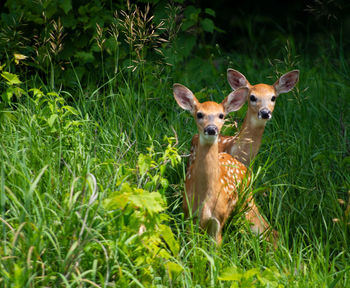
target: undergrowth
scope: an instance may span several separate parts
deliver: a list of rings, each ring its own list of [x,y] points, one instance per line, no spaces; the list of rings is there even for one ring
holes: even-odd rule
[[[350,283],[349,223],[350,219],[350,162],[348,96],[349,67],[337,42],[333,38],[331,51],[319,51],[317,55],[297,55],[297,47],[288,41],[277,59],[261,59],[256,55],[226,54],[217,47],[212,56],[206,59],[181,53],[181,61],[166,64],[145,56],[151,48],[144,46],[119,59],[118,49],[112,52],[115,62],[128,58],[127,65],[110,73],[102,60],[100,67],[104,80],[98,87],[95,80],[85,83],[75,74],[73,89],[58,89],[52,73],[48,81],[37,76],[27,79],[15,73],[16,58],[6,57],[6,64],[1,65],[0,94],[0,198],[1,212],[0,282],[2,287],[348,287]],[[273,83],[281,74],[293,69],[299,69],[301,74],[297,89],[278,98],[273,118],[267,125],[259,155],[251,167],[254,178],[252,189],[264,215],[280,235],[277,249],[251,233],[239,211],[233,214],[223,233],[223,244],[219,247],[193,223],[185,219],[181,208],[187,157],[192,136],[196,130],[192,119],[176,107],[171,88],[174,81],[190,86],[200,101],[209,100],[221,101],[230,91],[225,74],[228,67],[242,71],[252,83]],[[240,127],[246,108],[229,117],[224,133],[236,133],[235,120]],[[191,27],[200,21],[201,12],[190,8],[185,16]],[[105,30],[99,27],[98,47],[103,50]],[[165,45],[162,57],[170,62],[169,47]],[[214,29],[208,21],[198,32]],[[181,50],[179,37],[170,47]],[[135,17],[147,12],[133,11]],[[125,12],[124,17],[132,17]]]

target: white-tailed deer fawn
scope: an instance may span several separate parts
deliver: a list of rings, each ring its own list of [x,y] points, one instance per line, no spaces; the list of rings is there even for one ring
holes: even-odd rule
[[[286,93],[293,89],[299,78],[299,70],[293,70],[281,76],[273,85],[263,84],[251,85],[243,74],[233,69],[228,69],[227,74],[228,81],[233,90],[243,87],[249,88],[248,101],[248,110],[239,133],[234,136],[220,136],[219,141],[219,152],[224,152],[228,153],[247,166],[248,166],[256,156],[260,148],[263,133],[267,122],[271,117],[275,106],[275,102],[279,94]],[[198,135],[195,135],[192,140],[192,144],[193,150],[197,144],[198,146]],[[190,156],[189,166],[192,160]]]
[[[173,88],[174,96],[179,106],[185,110],[190,111],[196,122],[199,134],[199,139],[198,144],[193,152],[191,165],[188,169],[186,176],[186,187],[184,195],[183,204],[184,212],[187,217],[190,210],[193,216],[199,217],[199,226],[205,230],[220,244],[221,238],[222,229],[227,219],[235,207],[240,195],[248,185],[249,179],[246,167],[230,155],[226,153],[219,153],[218,140],[219,134],[224,122],[224,118],[227,113],[238,110],[245,102],[249,92],[248,88],[240,88],[230,93],[220,104],[209,101],[200,103],[190,90],[181,84],[174,84]],[[253,232],[262,233],[270,229],[268,224],[260,214],[252,196],[250,195],[245,203],[250,207],[244,214],[251,224]],[[273,236],[277,235],[273,230]]]

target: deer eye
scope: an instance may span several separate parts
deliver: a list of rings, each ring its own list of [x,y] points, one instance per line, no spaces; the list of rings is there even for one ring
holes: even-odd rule
[[[271,100],[273,103],[276,99],[276,97],[274,96],[272,96]]]
[[[219,116],[220,119],[223,119],[224,118],[224,114],[222,113],[220,113]]]
[[[257,98],[253,95],[250,96],[250,101],[254,102],[257,101]]]
[[[199,112],[197,114],[197,118],[200,119],[202,119],[204,117],[203,113]]]

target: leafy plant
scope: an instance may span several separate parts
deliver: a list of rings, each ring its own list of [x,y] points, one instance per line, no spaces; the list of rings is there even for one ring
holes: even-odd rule
[[[281,284],[281,275],[276,268],[265,268],[262,272],[257,268],[253,268],[246,271],[242,269],[235,267],[229,267],[224,270],[218,278],[222,281],[233,281],[230,288],[243,287],[241,288],[256,287],[272,287],[281,288],[286,287]]]
[[[138,169],[125,169],[119,168],[119,179],[117,182],[118,190],[110,193],[104,202],[104,206],[108,211],[113,211],[113,215],[118,215],[116,224],[119,228],[118,234],[122,233],[126,233],[127,241],[118,244],[125,254],[133,263],[139,267],[144,267],[140,270],[141,280],[142,283],[151,283],[153,276],[155,266],[159,266],[168,271],[169,275],[176,275],[183,269],[175,262],[179,255],[179,244],[169,226],[170,217],[165,213],[167,206],[164,192],[168,185],[168,180],[164,178],[166,169],[169,163],[173,167],[179,163],[180,159],[176,149],[173,145],[174,139],[166,137],[168,145],[164,152],[160,153],[155,153],[153,146],[149,147],[147,155],[140,154],[138,160]],[[130,181],[138,179],[138,185],[144,188],[139,188]],[[109,229],[114,229],[114,224]]]
[[[13,97],[20,98],[25,92],[20,86],[21,82],[22,83],[19,79],[18,75],[5,71],[4,70],[5,64],[3,64],[0,68],[0,76],[2,77],[2,81],[0,83],[1,86],[3,86],[2,91],[0,91],[2,100],[3,103],[7,104],[11,104]]]
[[[29,90],[33,95],[34,99],[33,100],[37,112],[33,116],[34,119],[38,121],[41,126],[49,128],[50,132],[53,133],[63,130],[62,131],[64,135],[68,135],[73,132],[78,131],[80,126],[82,125],[82,120],[74,120],[71,118],[79,114],[76,109],[69,105],[65,105],[65,99],[56,92],[52,92],[44,93],[39,88],[34,88]]]

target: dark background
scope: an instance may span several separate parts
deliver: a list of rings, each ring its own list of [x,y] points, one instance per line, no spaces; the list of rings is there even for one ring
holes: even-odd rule
[[[167,56],[167,60],[175,70],[192,61],[192,67],[198,67],[199,58],[205,61],[210,58],[214,62],[222,62],[223,54],[237,53],[267,59],[281,58],[284,46],[288,44],[294,55],[318,56],[318,60],[324,57],[338,58],[334,53],[334,45],[344,61],[348,61],[350,38],[350,1],[317,0],[309,1],[208,1],[173,1],[155,0],[151,1],[133,1],[143,12],[150,5],[149,15],[154,15],[156,22],[164,19],[169,11],[169,2],[176,13],[176,25],[180,27],[174,38],[167,45],[157,44]],[[116,69],[112,53],[117,48],[108,30],[112,22],[122,26],[123,21],[118,22],[114,15],[116,10],[120,21],[122,17],[121,12],[129,9],[126,1],[114,1],[100,0],[84,1],[80,0],[68,1],[53,0],[40,2],[32,0],[7,0],[0,3],[0,62],[5,63],[11,71],[29,75],[38,75],[44,79],[51,70],[55,72],[56,82],[68,88],[77,84],[71,81],[78,74],[80,82],[90,82],[98,79],[98,85],[105,80],[93,71],[100,69],[102,60],[106,74],[111,75]],[[122,69],[130,67],[132,58],[138,58],[126,43],[124,34],[119,32],[119,64]],[[59,22],[62,26],[62,49],[57,53],[52,53],[50,36],[54,35],[53,42],[57,41],[58,32],[52,27]],[[160,57],[152,51],[154,43],[148,43],[144,50],[145,60],[156,61]],[[104,45],[102,54],[96,42],[97,34],[97,23],[103,30]],[[23,65],[14,65],[13,56],[16,52],[28,56]],[[167,32],[162,32],[161,37],[168,38]],[[205,21],[209,21],[209,26],[203,26]],[[71,71],[73,65],[76,72]],[[213,12],[207,13],[208,9]]]

